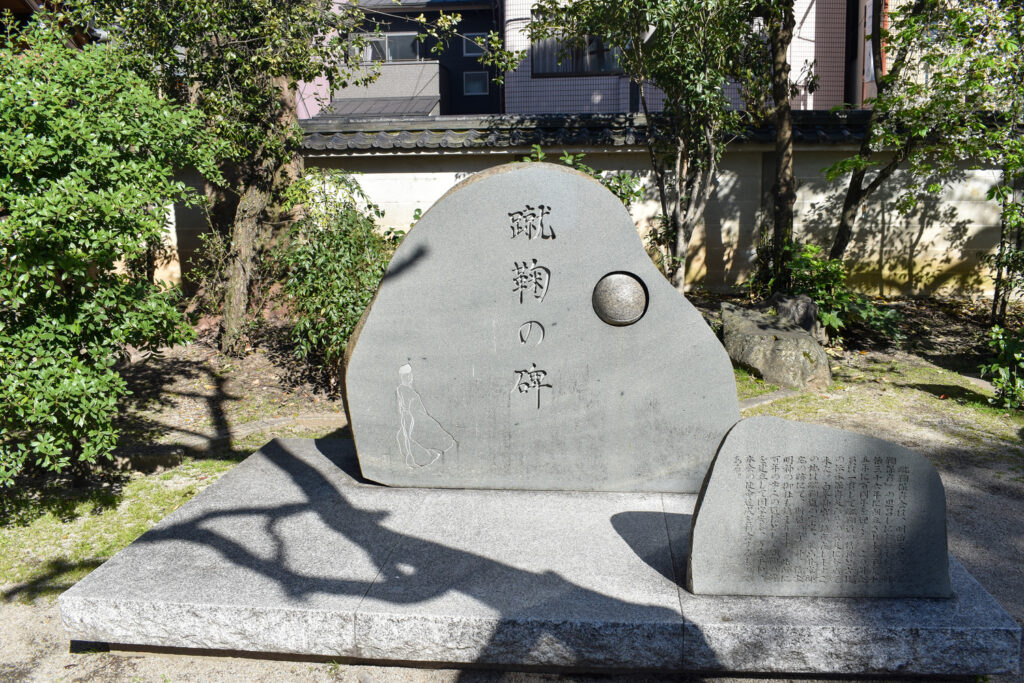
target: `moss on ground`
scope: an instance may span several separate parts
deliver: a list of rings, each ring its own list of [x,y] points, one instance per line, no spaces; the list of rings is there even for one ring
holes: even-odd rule
[[[746,369],[735,367],[734,372],[736,383],[738,397],[740,401],[777,391],[779,387],[753,375]]]
[[[961,458],[966,451],[978,462],[990,462],[1005,465],[1016,474],[1024,474],[1024,412],[999,409],[988,402],[991,392],[961,375],[909,356],[893,359],[866,358],[858,362],[842,364],[834,374],[834,383],[826,393],[807,392],[745,411],[744,416],[771,415],[799,421],[814,422],[840,427],[893,439],[912,447],[918,446],[938,461],[954,455]]]

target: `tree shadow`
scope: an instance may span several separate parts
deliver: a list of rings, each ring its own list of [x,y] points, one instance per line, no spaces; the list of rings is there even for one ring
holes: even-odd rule
[[[275,474],[262,478],[268,493],[268,504],[238,504],[239,493],[226,491],[230,478],[217,484],[226,497],[201,501],[205,494],[135,542],[136,552],[157,552],[153,546],[166,544],[211,550],[233,565],[266,578],[290,601],[309,601],[317,595],[352,596],[358,599],[357,619],[367,603],[391,605],[401,614],[403,606],[420,605],[459,593],[497,614],[473,627],[487,630],[487,638],[475,659],[475,664],[500,667],[522,664],[555,641],[562,653],[556,658],[587,662],[614,661],[616,646],[639,639],[648,644],[636,653],[638,669],[657,667],[662,660],[681,657],[684,622],[677,610],[632,602],[599,593],[553,571],[532,571],[430,538],[430,533],[398,531],[399,522],[384,523],[402,512],[369,508],[361,492],[373,487],[383,495],[407,496],[408,491],[374,485],[361,477],[352,442],[315,441],[322,458],[291,452],[287,443],[275,441],[264,447],[252,467],[272,468]],[[375,570],[374,579],[351,578],[350,571],[323,573],[302,562],[290,562],[295,543],[309,542],[286,534],[294,519],[312,517],[328,532],[320,542],[341,538],[370,560]],[[631,546],[640,550],[645,561],[665,576],[676,582],[664,521],[654,528],[664,536],[660,544],[639,538],[641,518],[624,517],[617,522]],[[243,520],[246,527],[261,530],[259,536],[234,537],[230,530]],[[424,635],[395,633],[399,641]],[[379,659],[404,659],[382,652]],[[415,648],[429,647],[416,640]],[[356,481],[345,484],[346,474]],[[544,666],[543,654],[536,665]]]
[[[62,559],[49,560],[45,569],[41,574],[30,580],[13,586],[0,593],[4,602],[22,601],[31,603],[40,598],[55,598],[72,586],[86,574],[103,564],[103,560],[89,560],[74,562],[69,562]]]
[[[961,404],[985,407],[990,407],[989,396],[978,391],[953,384],[904,383],[897,382],[896,385],[919,390],[932,395],[938,398],[951,400]]]
[[[903,212],[897,210],[899,187],[892,182],[876,191],[865,204],[857,219],[853,237],[843,260],[850,265],[850,283],[866,288],[871,285],[877,295],[916,294],[932,295],[940,291],[965,296],[981,294],[983,283],[978,255],[992,246],[995,227],[988,226],[972,232],[973,220],[960,216],[956,206],[944,203],[941,196],[925,196],[913,207]],[[801,231],[809,242],[829,247],[834,237],[846,188],[818,180],[806,183],[809,189],[823,198],[809,204],[807,212],[801,217]],[[967,177],[962,173],[944,180],[947,184]]]
[[[99,471],[84,479],[67,474],[57,475],[46,473],[37,475],[19,476],[14,485],[5,489],[0,497],[0,527],[26,526],[42,516],[51,515],[62,522],[70,522],[85,514],[97,515],[116,508],[122,499],[122,490],[128,479],[128,473],[121,471]]]

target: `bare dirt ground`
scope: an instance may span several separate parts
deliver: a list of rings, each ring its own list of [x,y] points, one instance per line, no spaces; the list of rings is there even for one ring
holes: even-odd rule
[[[890,439],[928,455],[939,469],[947,492],[950,549],[1018,622],[1024,622],[1024,422],[1020,416],[985,408],[991,387],[974,377],[987,352],[984,308],[967,303],[905,300],[896,304],[904,314],[907,339],[899,349],[871,336],[849,338],[845,350],[833,352],[835,383],[827,392],[806,392],[746,411],[744,415],[769,414],[838,427]],[[188,454],[214,451],[236,460],[275,434],[314,436],[345,433],[344,405],[323,383],[310,382],[283,350],[272,344],[256,347],[243,359],[223,359],[208,341],[173,348],[126,371],[134,396],[124,404],[123,422],[127,434],[120,455],[130,468],[147,472],[173,466]],[[344,663],[277,661],[260,659],[69,652],[52,591],[33,593],[22,586],[0,586],[0,681],[397,681],[670,680],[651,676],[601,677],[380,667]],[[709,318],[714,320],[718,300],[693,297]],[[992,680],[1023,682],[1019,674]],[[214,477],[195,483],[198,491]]]

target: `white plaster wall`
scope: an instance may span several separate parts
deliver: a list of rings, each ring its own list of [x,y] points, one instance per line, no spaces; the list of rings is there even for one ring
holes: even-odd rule
[[[984,198],[989,188],[999,179],[997,170],[974,170],[948,182],[941,195],[905,217],[895,209],[896,188],[882,189],[865,204],[848,251],[854,282],[864,290],[887,295],[903,292],[953,292],[973,295],[991,289],[979,258],[993,249],[999,236],[999,205]],[[771,182],[762,176],[766,152],[760,147],[735,145],[726,153],[705,221],[692,237],[686,279],[717,291],[734,288],[748,279],[756,255],[756,230],[762,215],[762,195]],[[521,149],[496,153],[426,154],[381,154],[347,157],[307,157],[306,165],[337,168],[360,173],[359,180],[366,193],[386,211],[381,227],[408,230],[417,208],[425,211],[453,186],[475,172],[522,158],[529,150]],[[845,184],[827,182],[823,169],[849,152],[816,148],[796,149],[795,168],[799,182],[795,229],[797,240],[829,247],[835,232]],[[631,170],[645,177],[645,197],[629,209],[642,236],[662,213],[645,151],[590,151],[584,161],[599,170]],[[201,209],[176,207],[168,238],[174,251],[172,259],[160,267],[159,278],[177,281],[180,277],[179,260],[187,260],[198,243],[198,234],[209,228]],[[556,162],[561,150],[549,150],[551,159]],[[201,188],[200,179],[187,179]]]
[[[977,259],[995,246],[999,224],[999,207],[984,196],[999,175],[995,170],[969,171],[950,183],[936,200],[923,203],[920,209],[904,217],[894,207],[898,189],[883,190],[866,203],[847,254],[852,261],[852,278],[862,289],[883,294],[942,291],[972,294],[989,288]],[[724,157],[718,181],[701,226],[691,240],[686,276],[689,283],[699,282],[713,290],[729,290],[746,281],[754,265],[763,191],[770,187],[770,179],[762,179],[765,152],[759,148],[734,146]],[[524,149],[502,154],[425,155],[377,155],[338,160],[309,158],[306,164],[331,166],[361,172],[360,182],[371,198],[386,211],[383,226],[407,230],[417,207],[425,211],[455,184],[474,172],[521,158],[528,151]],[[845,185],[826,181],[823,169],[847,153],[811,148],[797,151],[795,165],[799,181],[795,229],[797,240],[831,246]],[[647,196],[629,209],[640,233],[644,236],[661,211],[645,152],[589,152],[585,161],[599,170],[631,170],[644,176]],[[557,161],[558,152],[551,151],[552,161]]]

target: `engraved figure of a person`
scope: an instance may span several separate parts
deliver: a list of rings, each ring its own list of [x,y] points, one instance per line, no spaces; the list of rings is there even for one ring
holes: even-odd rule
[[[414,468],[424,467],[434,463],[455,445],[455,440],[426,410],[418,393],[412,386],[413,379],[412,368],[408,363],[399,368],[400,384],[396,389],[401,426],[397,434],[398,445],[407,465]]]

